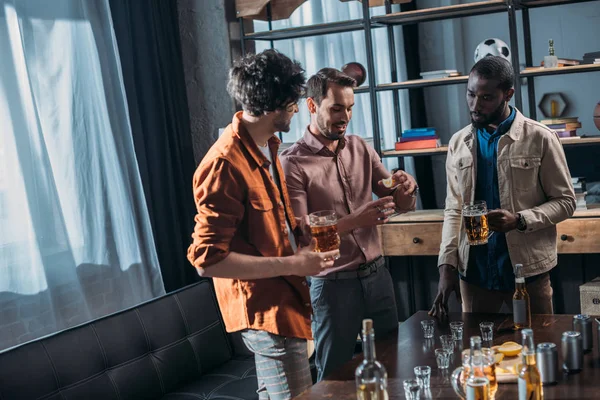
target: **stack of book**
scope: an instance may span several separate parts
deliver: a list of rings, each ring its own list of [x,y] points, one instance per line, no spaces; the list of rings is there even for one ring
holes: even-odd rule
[[[559,137],[577,137],[577,129],[581,128],[581,124],[578,120],[578,117],[564,117],[560,118],[543,119],[540,122],[545,125],[549,128],[557,132]]]
[[[395,144],[395,151],[436,148],[442,146],[434,128],[419,128],[417,129],[410,129],[403,131],[400,141]]]
[[[572,177],[572,181],[576,198],[576,210],[583,210],[587,209],[586,198],[586,182],[584,177]]]
[[[422,79],[436,79],[443,78],[447,77],[460,76],[460,74],[457,70],[453,69],[449,69],[447,70],[443,70],[429,71],[420,73]]]
[[[581,60],[562,58],[558,58],[558,67],[571,66],[579,65],[581,64]],[[542,60],[540,65],[543,67],[544,67],[544,61]]]
[[[583,64],[600,64],[600,51],[595,52],[585,53],[583,59]]]

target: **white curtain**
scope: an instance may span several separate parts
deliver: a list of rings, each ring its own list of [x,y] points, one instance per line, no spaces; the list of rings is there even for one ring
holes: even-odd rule
[[[367,68],[367,52],[364,31],[359,31],[288,40],[273,41],[274,48],[300,62],[310,76],[325,67],[341,68],[345,63],[358,62]],[[286,20],[273,21],[272,25],[273,29],[280,29],[363,18],[362,5],[359,1],[344,2],[329,0],[309,0],[302,5]],[[398,137],[394,118],[393,91],[379,93],[378,98],[381,145],[382,150],[393,149]],[[356,94],[353,116],[348,128],[348,133],[358,135],[373,143],[373,127],[369,93]],[[387,28],[372,29],[377,84],[390,83],[392,69],[389,50]],[[283,136],[283,143],[293,143],[301,137],[310,119],[308,110],[301,105],[299,114],[293,119],[290,132]],[[397,62],[398,79],[402,81],[407,79],[405,66],[403,37],[401,27],[394,27],[394,37]],[[410,128],[410,109],[408,91],[398,91],[400,106],[401,126],[403,130]],[[411,157],[404,158],[406,171],[414,175],[414,163]],[[271,47],[271,43],[267,41],[256,41],[257,53]],[[384,163],[388,169],[398,166],[397,158],[385,158]],[[369,10],[372,16],[385,14],[385,7],[373,7]],[[255,21],[255,31],[264,31],[268,29],[267,22]],[[399,6],[393,5],[392,12],[400,11]],[[366,85],[373,78],[368,75]]]
[[[0,0],[0,316],[0,349],[4,348],[114,312],[162,294],[164,290],[134,152],[118,53],[107,0]]]

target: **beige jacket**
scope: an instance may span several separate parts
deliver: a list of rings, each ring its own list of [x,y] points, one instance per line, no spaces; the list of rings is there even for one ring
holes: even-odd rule
[[[563,148],[556,133],[541,124],[525,117],[516,109],[516,116],[509,131],[499,139],[497,155],[498,181],[501,207],[513,213],[521,213],[528,227],[525,232],[514,230],[505,234],[510,258],[513,264],[522,263],[525,277],[545,273],[557,265],[556,224],[572,216],[576,205],[574,191]],[[469,249],[461,216],[462,203],[474,201],[476,177],[477,137],[475,128],[471,124],[452,136],[450,141],[446,163],[447,181],[447,193],[441,246],[437,265],[449,264],[457,268],[462,275],[467,273]]]

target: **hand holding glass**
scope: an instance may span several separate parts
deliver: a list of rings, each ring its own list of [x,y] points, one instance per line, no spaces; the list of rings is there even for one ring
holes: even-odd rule
[[[485,201],[477,201],[463,204],[462,211],[463,222],[466,232],[469,245],[482,245],[488,243],[488,239],[494,232],[489,230],[487,205]]]
[[[316,243],[315,252],[326,252],[339,249],[340,245],[340,239],[337,226],[337,216],[335,212],[331,210],[324,210],[309,214],[309,223],[312,237],[316,239]],[[338,254],[334,259],[338,259],[340,254]]]

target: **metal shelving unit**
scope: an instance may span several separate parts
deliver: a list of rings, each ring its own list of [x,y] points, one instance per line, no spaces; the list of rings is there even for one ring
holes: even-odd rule
[[[355,93],[368,93],[370,97],[375,150],[383,157],[396,157],[446,154],[447,148],[401,151],[382,151],[381,146],[377,93],[385,91],[394,91],[394,115],[397,132],[401,132],[399,99],[395,92],[400,90],[459,84],[467,83],[468,76],[460,76],[436,79],[421,79],[398,82],[394,41],[393,26],[443,20],[495,13],[507,13],[513,67],[518,66],[515,70],[515,103],[517,108],[522,110],[522,98],[520,78],[526,78],[530,118],[537,119],[534,78],[538,76],[556,75],[600,71],[600,65],[583,65],[555,68],[533,68],[529,9],[588,2],[600,0],[491,0],[404,12],[392,13],[390,3],[386,0],[386,15],[370,17],[369,0],[362,0],[363,18],[353,20],[276,30],[272,29],[270,18],[270,6],[267,6],[267,16],[269,20],[269,31],[245,34],[242,21],[240,21],[242,52],[245,52],[245,40],[260,40],[273,41],[364,30],[367,58],[367,72],[370,82],[376,82],[374,62],[374,54],[371,29],[386,28],[388,32],[390,58],[392,65],[392,82],[378,85],[370,84],[355,89]],[[522,71],[518,70],[519,60],[517,29],[517,10],[521,10],[524,38],[525,62],[529,67]],[[576,139],[571,145],[599,144],[600,138]]]

